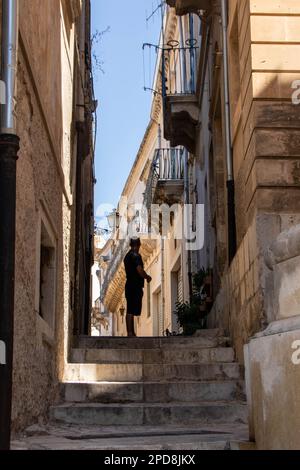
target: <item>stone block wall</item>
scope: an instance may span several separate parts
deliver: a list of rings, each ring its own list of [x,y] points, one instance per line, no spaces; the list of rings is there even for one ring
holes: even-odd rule
[[[256,220],[254,219],[239,247],[236,255],[230,267],[222,279],[221,287],[216,299],[213,309],[208,318],[209,327],[222,327],[229,333],[233,340],[239,362],[243,362],[243,346],[251,335],[260,330],[264,319],[260,312],[263,312],[262,290],[260,283],[260,276],[261,260],[256,243],[256,235],[257,227]]]
[[[70,138],[71,126],[67,119],[63,119],[63,109],[73,109],[73,96],[63,96],[62,91],[63,69],[62,60],[68,61],[71,51],[62,40],[62,19],[59,0],[49,2],[20,0],[20,39],[18,57],[16,109],[17,119],[17,133],[20,138],[20,149],[17,167],[16,250],[14,358],[12,428],[15,433],[34,423],[47,420],[49,406],[58,400],[58,381],[62,379],[68,352],[68,336],[70,332],[72,293],[70,289],[73,281],[72,228],[74,224],[74,214],[69,177],[71,161],[64,158],[63,134]],[[55,279],[52,287],[54,300],[53,323],[41,317],[40,298],[41,219],[45,222],[51,233],[55,247]],[[65,76],[65,82],[72,89],[72,70]]]
[[[300,370],[299,360],[300,326],[299,264],[300,260],[300,225],[294,223],[290,229],[284,231],[275,239],[266,252],[265,257],[269,280],[270,293],[267,306],[268,317],[273,316],[273,320],[264,331],[255,335],[245,346],[246,385],[249,409],[251,439],[255,439],[258,450],[297,450],[299,446],[299,425],[300,421],[299,406],[300,395],[298,386]]]
[[[238,250],[232,263],[221,280],[221,289],[212,313],[211,324],[224,323],[232,336],[239,359],[243,361],[243,345],[248,338],[274,320],[275,314],[272,305],[273,282],[272,274],[264,262],[264,253],[282,230],[287,229],[298,220],[300,197],[300,107],[292,103],[293,81],[300,78],[300,3],[294,0],[240,0],[232,0],[229,4],[229,48],[231,108],[234,172],[236,195],[236,217]]]

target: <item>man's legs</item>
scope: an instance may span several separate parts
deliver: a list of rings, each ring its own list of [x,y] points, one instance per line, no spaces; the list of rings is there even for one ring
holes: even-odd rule
[[[126,321],[127,333],[128,337],[131,337],[136,336],[134,329],[134,315],[128,314],[126,316]]]

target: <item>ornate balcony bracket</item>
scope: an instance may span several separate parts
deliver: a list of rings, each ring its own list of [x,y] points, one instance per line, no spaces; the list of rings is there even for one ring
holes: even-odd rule
[[[213,6],[214,1],[208,0],[166,0],[168,5],[172,7],[176,8],[176,14],[180,16],[185,15],[189,13],[197,13],[201,10],[210,10]]]
[[[181,180],[160,180],[157,186],[154,197],[154,204],[166,204],[170,206],[174,204],[184,203],[183,202],[184,182],[182,178]]]
[[[196,129],[199,124],[200,112],[198,102],[196,96],[188,94],[190,95],[170,95],[165,98],[165,111],[164,115],[165,123],[165,138],[170,141],[172,147],[180,146],[184,146],[190,153],[194,154],[196,149]]]

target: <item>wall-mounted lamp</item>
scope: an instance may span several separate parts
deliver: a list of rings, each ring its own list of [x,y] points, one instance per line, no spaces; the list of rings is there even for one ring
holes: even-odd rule
[[[119,228],[120,220],[120,215],[115,208],[112,213],[110,213],[107,217],[108,224],[110,228],[113,232]]]
[[[125,314],[125,308],[123,305],[119,310],[120,313],[123,318]]]

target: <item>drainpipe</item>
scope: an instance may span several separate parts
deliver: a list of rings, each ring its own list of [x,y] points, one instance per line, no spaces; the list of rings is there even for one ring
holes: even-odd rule
[[[228,28],[228,4],[227,0],[221,0],[222,35],[223,41],[224,87],[224,102],[225,128],[226,150],[227,181],[227,193],[228,215],[228,250],[229,262],[230,264],[235,255],[237,246],[236,237],[235,199],[235,188],[233,170],[233,156],[232,147],[231,130],[230,107],[229,87],[228,44],[227,34]]]
[[[16,198],[16,164],[19,147],[19,139],[16,133],[16,124],[14,108],[15,102],[17,55],[18,23],[18,0],[2,0],[2,56],[1,79],[5,89],[5,99],[1,106],[0,157],[0,218],[1,222],[0,237],[0,303],[1,307],[0,316],[0,340],[5,343],[6,355],[5,364],[0,365],[0,450],[10,450],[11,421],[12,389],[13,347],[14,303],[15,253]]]
[[[163,331],[162,332],[158,331],[158,335],[163,334],[164,334],[165,316],[165,263],[165,240],[163,235],[161,238],[161,307],[162,315]],[[159,124],[158,129],[158,144],[160,150],[162,147],[162,136],[161,127]],[[158,330],[160,326],[158,321],[158,323]]]
[[[183,52],[182,62],[183,72],[183,80],[184,92],[186,93],[194,89],[193,64],[193,52],[191,49],[190,55],[191,62],[190,73],[191,74],[190,81],[191,79],[190,86],[188,86],[187,79],[187,70],[186,57],[184,51]],[[185,148],[184,155],[184,204],[187,205],[190,203],[189,172],[188,151]],[[190,303],[192,300],[193,287],[192,270],[192,259],[191,252],[189,249],[187,253],[188,261],[188,275],[189,291],[189,295]],[[186,46],[184,36],[182,17],[179,17],[179,27],[181,47],[183,48]],[[190,34],[190,38],[192,38],[192,15],[189,15]]]
[[[188,152],[185,148],[184,153],[184,204],[187,205],[190,203],[189,184],[189,169],[188,156]],[[191,253],[189,249],[187,254],[188,260],[188,275],[189,295],[190,303],[192,299],[192,266]],[[188,91],[187,78],[187,70],[186,57],[183,51],[183,81],[184,91],[186,92]],[[179,23],[180,37],[181,47],[184,48],[185,46],[184,35],[182,17],[179,17]]]
[[[180,67],[181,67],[181,74],[183,78],[183,83],[180,85],[183,86],[183,92],[186,93],[188,92],[187,79],[187,71],[186,56],[184,48],[185,46],[184,37],[183,24],[182,17],[178,17],[180,36],[180,47],[182,48],[181,53],[181,59],[182,59]]]
[[[163,334],[164,336],[165,318],[165,259],[164,261],[165,255],[165,239],[162,235],[161,240],[161,290],[162,294],[161,299],[162,306],[161,304],[162,310],[162,327],[163,331],[158,333],[160,334],[158,335]]]
[[[184,157],[184,204],[188,211],[188,213],[187,222],[190,227],[189,208],[190,201],[189,180],[189,169],[188,156],[188,152],[185,148]],[[193,288],[192,269],[192,263],[191,252],[190,248],[187,252],[188,270],[188,275],[189,295],[189,299],[191,303],[192,301]],[[187,233],[190,233],[189,229]],[[185,217],[184,220],[185,222]]]

